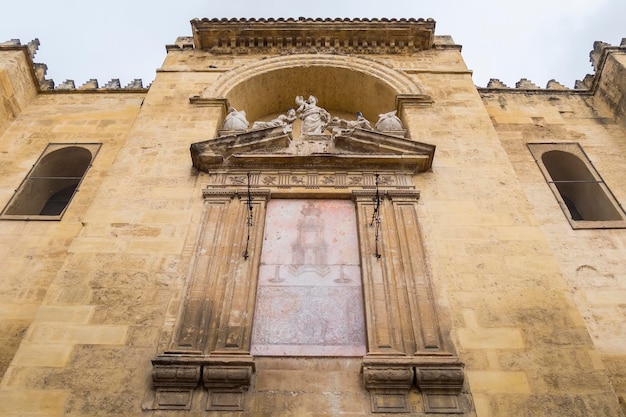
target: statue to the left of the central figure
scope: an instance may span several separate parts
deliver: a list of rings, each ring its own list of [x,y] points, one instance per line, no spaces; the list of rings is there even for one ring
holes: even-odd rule
[[[249,123],[246,118],[246,114],[244,110],[238,111],[234,107],[230,107],[224,121],[223,129],[229,131],[245,131],[248,129]]]
[[[317,105],[317,97],[311,96],[305,101],[302,96],[296,96],[295,101],[298,106],[297,112],[302,120],[301,134],[304,136],[309,135],[322,135],[327,126],[327,125],[331,118],[329,113],[324,109]]]

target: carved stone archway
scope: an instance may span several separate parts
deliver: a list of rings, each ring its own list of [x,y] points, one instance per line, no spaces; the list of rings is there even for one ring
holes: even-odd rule
[[[314,56],[308,55],[295,55],[272,57],[254,62],[222,74],[215,84],[192,98],[192,102],[199,103],[217,99],[227,99],[231,105],[239,109],[245,109],[250,120],[255,120],[270,114],[281,113],[294,106],[293,98],[297,95],[316,94],[322,103],[329,111],[362,112],[367,119],[376,120],[378,114],[387,112],[397,107],[396,98],[400,96],[410,96],[430,103],[429,98],[418,84],[406,74],[371,58],[366,58],[319,54]]]

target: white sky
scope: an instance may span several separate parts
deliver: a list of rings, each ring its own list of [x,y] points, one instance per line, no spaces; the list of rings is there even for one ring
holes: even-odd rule
[[[593,70],[589,62],[589,52],[597,39],[617,46],[626,35],[626,0],[527,0],[523,2],[509,2],[505,0],[360,0],[311,0],[307,1],[261,0],[136,0],[97,2],[86,0],[25,0],[7,2],[0,7],[0,42],[18,38],[24,44],[37,37],[42,42],[34,61],[48,64],[47,78],[58,84],[72,78],[78,87],[91,78],[97,78],[101,86],[113,78],[119,78],[124,86],[135,78],[142,78],[145,86],[154,79],[155,71],[165,59],[165,45],[173,43],[178,36],[191,36],[190,19],[195,18],[325,17],[372,18],[432,18],[437,22],[435,33],[439,35],[451,35],[457,44],[463,45],[463,55],[469,69],[474,71],[474,84],[485,87],[490,78],[497,78],[512,87],[521,78],[527,78],[544,88],[548,80],[554,79],[569,87]]]

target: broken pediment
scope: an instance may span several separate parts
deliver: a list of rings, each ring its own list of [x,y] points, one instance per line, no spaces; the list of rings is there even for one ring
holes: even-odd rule
[[[431,168],[436,146],[414,141],[387,133],[357,128],[332,135],[310,135],[295,139],[281,127],[270,127],[264,129],[224,134],[218,138],[192,144],[191,151],[193,166],[201,171],[208,172],[215,169],[231,167],[262,168],[276,168],[287,167],[349,169],[353,170],[366,169],[404,170],[412,172],[423,172]]]

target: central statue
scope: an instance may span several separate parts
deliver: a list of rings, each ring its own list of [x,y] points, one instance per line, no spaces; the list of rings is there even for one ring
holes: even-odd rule
[[[303,136],[312,135],[322,135],[330,120],[330,113],[317,105],[317,98],[313,96],[309,96],[308,100],[304,100],[302,96],[296,96],[295,101],[298,106],[297,111],[299,117],[302,121],[301,133]]]

